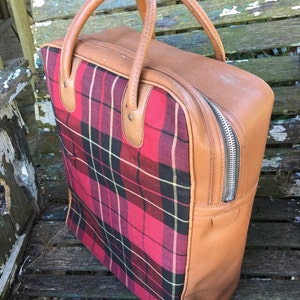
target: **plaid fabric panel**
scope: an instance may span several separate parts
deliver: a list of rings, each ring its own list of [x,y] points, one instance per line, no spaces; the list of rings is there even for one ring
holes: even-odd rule
[[[121,122],[121,103],[128,81],[90,63],[82,62],[78,70],[76,80],[76,110],[70,113],[65,110],[60,101],[58,82],[60,51],[53,48],[42,48],[49,92],[53,102],[62,148],[65,169],[68,182],[72,192],[71,210],[67,221],[69,227],[103,264],[109,268],[121,281],[141,299],[179,299],[184,285],[188,237],[190,189],[189,154],[188,134],[184,112],[175,100],[162,89],[152,88],[145,115],[144,140],[142,147],[135,148],[128,144],[122,133]]]

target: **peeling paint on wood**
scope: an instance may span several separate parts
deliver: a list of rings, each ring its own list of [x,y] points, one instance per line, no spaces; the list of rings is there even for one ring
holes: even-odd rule
[[[269,133],[274,140],[279,142],[284,141],[286,140],[287,136],[286,129],[281,125],[274,125],[270,131],[269,132]]]
[[[237,6],[232,6],[234,7],[227,9],[229,8],[224,8],[220,14],[218,15],[221,17],[232,15],[239,14],[242,12],[238,11],[237,10]]]
[[[20,187],[24,187],[29,190],[32,199],[37,199],[38,192],[37,187],[35,183],[35,170],[31,162],[30,163],[28,159],[25,155],[20,159],[16,159],[15,151],[12,143],[11,138],[5,130],[0,130],[0,155],[1,159],[0,166],[0,174],[5,177],[6,173],[5,165],[3,163],[4,161],[12,165],[14,170],[14,175],[16,182]]]
[[[12,166],[15,180],[20,187],[25,187],[29,194],[31,199],[37,202],[38,194],[38,189],[35,178],[35,170],[33,165],[29,158],[28,150],[24,144],[26,142],[24,136],[22,141],[21,138],[21,134],[24,127],[24,122],[15,101],[14,101],[9,104],[4,106],[0,111],[0,173],[4,178],[6,175],[6,165],[9,164]]]
[[[41,122],[43,124],[47,124],[51,126],[56,126],[56,123],[54,114],[52,106],[51,101],[45,101],[41,102],[36,102],[35,105],[35,114],[36,120]]]
[[[17,270],[18,266],[16,263],[17,258],[19,254],[21,247],[23,246],[26,235],[24,234],[17,238],[17,240],[13,246],[11,250],[10,255],[8,259],[4,265],[0,268],[0,278],[1,276],[0,285],[0,298],[2,299],[3,294],[6,289],[10,286],[15,278],[15,274]]]
[[[270,168],[268,167],[276,168],[280,167],[282,159],[281,157],[276,157],[272,159],[263,159],[262,166],[264,168]]]
[[[31,71],[27,67],[27,63],[25,59],[20,59],[10,65],[4,69],[0,71],[0,109],[6,104],[11,102],[21,91],[28,83],[31,76]]]
[[[32,2],[32,6],[38,8],[43,7],[45,5],[45,1],[43,0],[33,0]]]
[[[276,181],[278,190],[287,197],[292,197],[299,196],[300,194],[300,172],[296,172],[294,173],[290,172],[286,173],[282,172],[279,170],[276,175],[275,180]]]

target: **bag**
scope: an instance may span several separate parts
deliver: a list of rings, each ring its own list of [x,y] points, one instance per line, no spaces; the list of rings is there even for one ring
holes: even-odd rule
[[[153,39],[156,4],[154,0],[137,1],[144,21],[142,34],[128,28],[117,28],[79,37],[82,27],[92,13],[103,0],[86,1],[75,17],[65,38],[44,45],[42,49],[48,88],[53,103],[62,149],[65,170],[70,192],[67,225],[83,244],[136,295],[141,299],[230,299],[238,283],[252,205],[258,182],[273,102],[273,94],[268,85],[255,76],[225,63],[224,49],[214,27],[195,0],[182,1],[202,25],[212,42],[217,60],[180,50]]]

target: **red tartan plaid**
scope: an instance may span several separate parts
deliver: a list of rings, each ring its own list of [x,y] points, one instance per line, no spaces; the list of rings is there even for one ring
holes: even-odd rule
[[[67,112],[60,101],[58,80],[59,72],[60,50],[48,47],[42,49],[46,71],[48,88],[53,104],[61,142],[65,169],[72,196],[71,207],[67,222],[70,229],[90,250],[108,268],[131,290],[142,299],[179,299],[184,285],[188,237],[190,189],[189,154],[189,142],[185,116],[179,104],[165,91],[155,86],[151,92],[145,113],[144,142],[140,148],[135,148],[128,144],[123,135],[121,125],[121,103],[128,80],[90,63],[81,62],[76,77],[76,111]]]

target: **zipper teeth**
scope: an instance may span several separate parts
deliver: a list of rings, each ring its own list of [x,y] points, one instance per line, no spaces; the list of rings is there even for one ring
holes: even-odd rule
[[[208,98],[204,97],[207,102],[212,109],[218,121],[221,131],[222,135],[225,145],[225,172],[223,193],[222,197],[222,201],[227,202],[234,200],[236,192],[238,180],[239,164],[239,146],[237,137],[234,131],[231,126],[227,120],[217,107]]]

